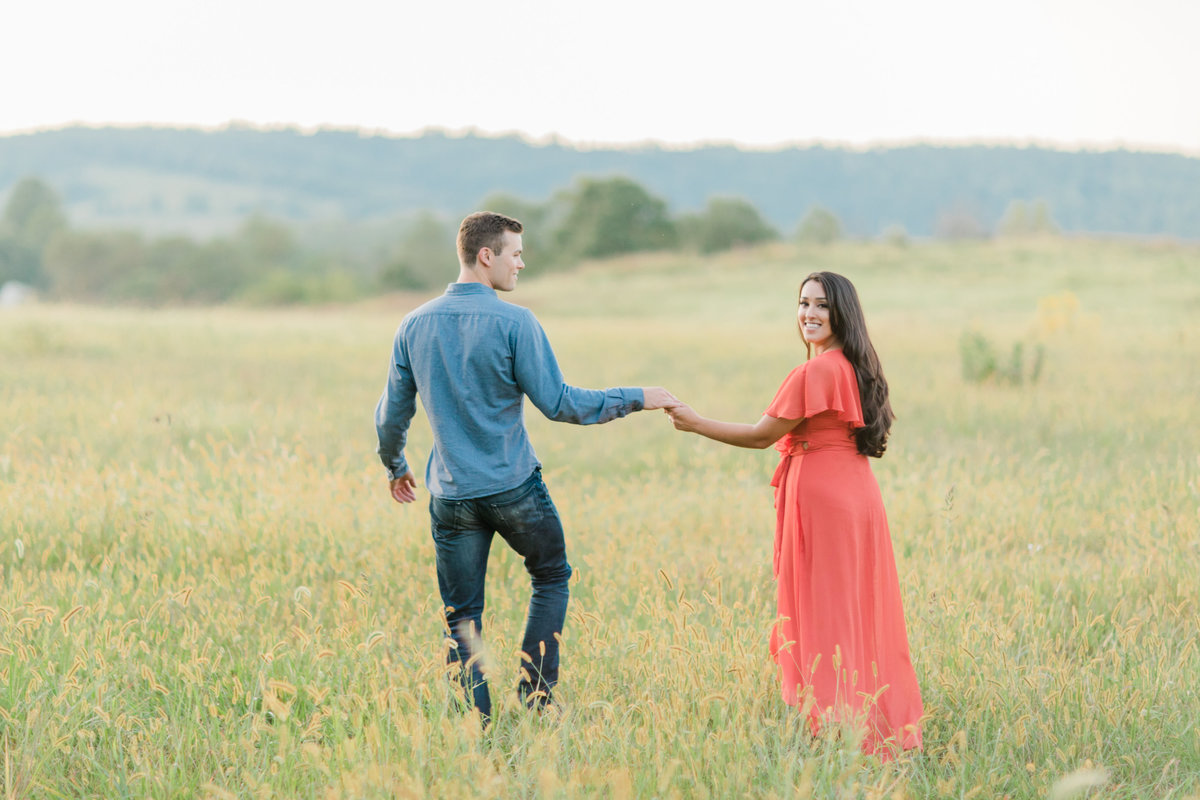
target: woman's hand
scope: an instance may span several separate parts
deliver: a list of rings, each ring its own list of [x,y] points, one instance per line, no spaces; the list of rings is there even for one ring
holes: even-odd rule
[[[702,418],[689,406],[681,403],[678,405],[665,409],[666,413],[670,416],[675,428],[680,431],[689,432],[695,432],[697,424]]]

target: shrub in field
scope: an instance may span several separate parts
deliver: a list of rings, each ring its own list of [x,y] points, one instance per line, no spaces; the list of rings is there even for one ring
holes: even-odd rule
[[[1044,362],[1044,345],[1037,344],[1030,359],[1026,362],[1024,345],[1020,341],[1014,344],[1007,360],[1001,361],[991,341],[979,331],[969,331],[963,333],[959,341],[959,347],[963,378],[969,382],[980,383],[992,379],[1004,384],[1019,385],[1026,382],[1034,383],[1039,380]]]
[[[982,334],[978,332],[965,332],[960,336],[959,345],[963,378],[969,382],[976,383],[984,381],[995,373],[997,364],[995,352],[989,340]]]

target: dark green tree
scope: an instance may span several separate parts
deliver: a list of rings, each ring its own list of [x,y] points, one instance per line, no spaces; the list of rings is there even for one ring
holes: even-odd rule
[[[665,201],[651,195],[641,186],[629,178],[619,176],[608,178],[582,178],[558,201],[566,203],[569,210],[554,231],[553,239],[559,260],[564,261],[591,258],[599,258],[633,252],[668,249],[678,245],[678,234],[668,214]]]
[[[40,254],[55,234],[67,227],[67,220],[58,194],[48,185],[37,178],[28,177],[21,180],[13,189],[6,204],[0,227],[0,236],[10,239]]]
[[[45,288],[48,282],[42,267],[42,260],[39,253],[12,238],[0,236],[0,286],[9,280],[16,281],[40,288]]]
[[[0,222],[0,284],[8,280],[15,280],[45,289],[49,282],[43,267],[43,254],[47,244],[57,233],[67,228],[67,221],[59,196],[50,186],[36,178],[28,177],[21,180],[13,189],[6,203]]]
[[[764,220],[755,207],[746,199],[735,197],[710,197],[702,213],[685,215],[677,223],[681,242],[686,246],[695,248],[705,254],[777,239],[780,234]]]

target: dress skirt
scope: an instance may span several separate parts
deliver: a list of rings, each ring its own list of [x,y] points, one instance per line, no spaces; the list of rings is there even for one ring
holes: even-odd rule
[[[860,726],[863,751],[888,758],[901,749],[921,748],[922,699],[910,656],[900,588],[888,524],[879,487],[867,457],[858,453],[852,432],[863,424],[853,368],[838,350],[809,361],[790,375],[767,413],[780,418],[804,420],[777,444],[782,457],[774,479],[777,518],[774,567],[777,580],[777,621],[771,635],[771,652],[778,665],[783,700],[808,714],[814,733],[828,724]]]

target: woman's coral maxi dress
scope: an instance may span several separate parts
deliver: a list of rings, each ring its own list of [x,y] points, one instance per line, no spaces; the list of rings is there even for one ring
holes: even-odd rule
[[[773,565],[778,582],[778,620],[772,634],[771,651],[779,666],[783,700],[808,712],[814,733],[822,723],[857,721],[865,726],[862,750],[888,758],[900,749],[921,748],[922,700],[911,660],[893,551],[880,491],[866,456],[858,454],[852,432],[863,425],[860,396],[853,367],[839,349],[812,358],[789,374],[765,414],[778,418],[804,420],[775,445],[783,456],[774,477],[777,522]]]

